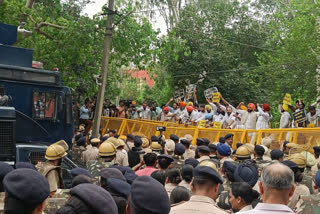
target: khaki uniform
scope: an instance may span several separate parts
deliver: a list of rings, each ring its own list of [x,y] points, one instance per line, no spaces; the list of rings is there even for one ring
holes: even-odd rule
[[[311,194],[314,194],[315,193],[315,189],[314,188],[315,184],[312,177],[305,174],[304,173],[303,180],[299,183],[303,184],[308,187]]]
[[[320,213],[320,193],[319,193],[315,195],[303,196],[301,196],[301,197],[295,208],[296,213],[299,214],[309,214]]]
[[[169,198],[170,198],[171,193],[174,188],[178,186],[178,185],[171,183],[167,183],[166,185],[165,183],[165,188],[168,194]]]
[[[303,196],[308,196],[310,195],[310,191],[309,191],[308,187],[305,186],[305,185],[297,183],[294,184],[296,184],[296,188],[293,195],[289,200],[289,202],[287,206],[291,208],[293,210],[296,206],[298,202],[300,197]]]
[[[204,160],[209,160],[211,158],[208,156],[203,156],[197,159],[199,162],[200,162]]]
[[[186,149],[184,154],[183,155],[183,156],[185,160],[189,158],[195,158],[195,151],[190,149]]]
[[[174,158],[174,160],[172,168],[174,168],[181,169],[184,165],[184,158],[182,157],[176,156],[176,155],[172,158]]]
[[[85,151],[87,151],[85,150],[91,148],[87,146],[87,148],[86,148],[82,146],[73,145],[73,152],[79,159],[82,157],[82,153]]]
[[[97,160],[99,156],[99,149],[96,147],[90,147],[92,148],[88,149],[82,153],[82,159],[85,163],[89,161],[90,160]]]
[[[177,206],[171,208],[170,214],[201,214],[205,213],[210,214],[226,214],[227,212],[217,207],[217,206],[213,199],[210,198],[205,196],[193,195],[195,196],[191,196],[190,200],[184,203]]]
[[[115,163],[116,164],[120,165],[121,166],[129,166],[128,159],[128,155],[121,151],[122,150],[117,150],[116,154]]]
[[[60,166],[57,166],[53,165],[53,163],[49,161],[45,161],[47,162],[39,162],[36,166],[39,172],[40,173],[47,178],[50,188],[50,192],[53,192],[58,190],[59,189],[64,189],[64,185],[62,175],[62,171]]]
[[[178,186],[182,186],[186,188],[190,191],[191,191],[190,184],[188,183],[184,180],[182,180],[178,185]]]
[[[220,170],[222,168],[223,164],[225,161],[229,161],[234,162],[234,160],[230,157],[223,157],[220,161]]]
[[[152,149],[148,148],[143,148],[142,150],[146,153],[144,154],[151,153],[152,153]]]
[[[316,161],[316,164],[315,165],[311,167],[312,174],[315,175],[319,169],[318,168],[318,164],[320,164],[320,159],[319,157]]]
[[[0,214],[4,214],[4,204],[5,196],[5,192],[0,192]]]
[[[110,161],[111,162],[106,162],[105,160],[100,157],[96,160],[92,160],[87,162],[87,168],[89,172],[90,172],[93,177],[93,183],[99,185],[99,183],[100,171],[104,168],[108,168],[113,165],[114,165],[114,160]]]
[[[258,166],[259,176],[260,176],[262,171],[264,167],[271,163],[272,162],[268,160],[264,160],[263,158],[258,158],[254,159],[256,162],[257,168]]]

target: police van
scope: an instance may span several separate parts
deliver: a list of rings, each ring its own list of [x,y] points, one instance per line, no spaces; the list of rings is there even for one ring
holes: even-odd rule
[[[16,42],[17,34],[17,27],[10,25],[0,23],[0,161],[12,164],[19,161],[28,162],[36,164],[40,161],[45,161],[44,157],[47,146],[62,139],[66,141],[71,149],[73,134],[73,125],[72,102],[71,89],[62,85],[61,74],[57,71],[51,71],[33,68],[33,50],[10,46]],[[70,180],[69,170],[78,166],[65,156],[62,166],[65,179]]]

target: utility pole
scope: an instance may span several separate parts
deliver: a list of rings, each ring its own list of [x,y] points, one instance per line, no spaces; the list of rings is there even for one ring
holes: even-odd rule
[[[94,137],[98,137],[101,119],[102,110],[103,106],[104,96],[106,84],[108,72],[109,57],[110,53],[112,37],[113,32],[113,28],[112,24],[114,12],[114,0],[109,0],[107,24],[105,32],[104,48],[103,55],[101,70],[101,77],[102,81],[100,86],[95,110],[94,121],[92,132],[92,136]]]

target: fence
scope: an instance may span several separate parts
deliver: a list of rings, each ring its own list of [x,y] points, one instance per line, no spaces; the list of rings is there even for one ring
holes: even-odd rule
[[[196,138],[206,138],[213,142],[218,142],[220,137],[222,137],[229,133],[234,134],[234,147],[237,142],[246,143],[255,143],[260,144],[263,138],[268,137],[275,141],[280,142],[287,140],[294,143],[308,145],[308,150],[314,146],[320,145],[320,128],[306,128],[284,129],[274,129],[252,130],[221,129],[205,128],[199,128],[192,126],[186,126],[182,124],[158,121],[140,120],[133,120],[118,118],[102,117],[101,125],[102,129],[102,135],[106,134],[108,129],[116,129],[119,135],[126,135],[132,133],[143,134],[150,139],[152,135],[158,135],[156,128],[158,126],[165,126],[166,130],[163,134],[168,138],[172,134],[182,137],[187,134],[191,134],[193,137],[193,144],[196,144]]]

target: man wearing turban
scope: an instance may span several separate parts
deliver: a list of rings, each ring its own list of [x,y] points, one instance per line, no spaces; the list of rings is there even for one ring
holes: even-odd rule
[[[289,128],[289,124],[290,120],[291,117],[289,111],[288,113],[289,108],[287,104],[285,104],[281,105],[282,101],[279,101],[279,103],[278,108],[281,114],[280,123],[279,129],[280,128]]]
[[[257,122],[256,127],[257,130],[262,129],[267,129],[269,128],[269,124],[268,124],[270,119],[272,119],[272,116],[270,112],[270,106],[267,103],[263,104],[262,108],[261,109],[260,104],[257,104],[258,110],[258,118]]]

